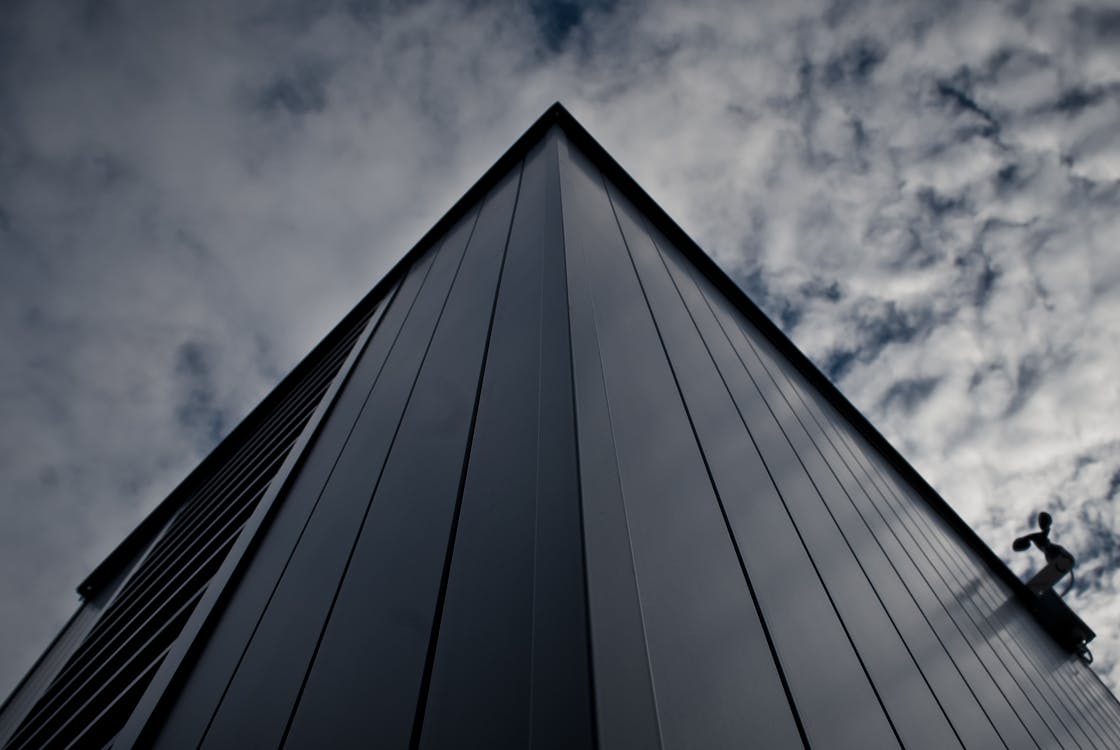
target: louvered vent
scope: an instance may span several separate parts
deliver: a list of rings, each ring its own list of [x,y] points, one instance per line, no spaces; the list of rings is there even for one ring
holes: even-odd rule
[[[343,363],[373,312],[358,318],[333,347],[324,352],[319,362],[305,371],[243,441],[199,481],[136,570],[6,744],[5,750],[78,747],[101,748],[113,739],[128,718],[182,628]]]

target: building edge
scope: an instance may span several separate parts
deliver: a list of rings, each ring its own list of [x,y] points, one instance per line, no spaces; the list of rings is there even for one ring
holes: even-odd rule
[[[1035,596],[997,554],[862,413],[724,271],[567,110],[559,100],[548,107],[422,237],[278,385],[122,543],[78,586],[83,598],[114,577],[158,531],[209,467],[221,461],[256,424],[288,382],[294,382],[341,334],[347,325],[369,310],[404,272],[499,182],[555,126],[603,172],[637,208],[647,213],[653,224],[681,249],[825,398],[887,460],[888,464],[917,489],[926,502],[1009,588],[1046,631],[1066,650],[1078,654],[1096,635],[1056,596],[1042,598]]]
[[[1095,635],[1058,599],[1056,604],[1068,614],[1057,626],[1036,598],[1001,559],[897,450],[699,246],[558,101],[549,107],[495,162],[347,314],[213,450],[79,585],[78,592],[86,602],[95,599],[123,574],[158,535],[201,479],[229,456],[292,385],[342,336],[347,327],[391,294],[404,272],[556,127],[600,169],[633,204],[645,212],[655,227],[671,239],[825,398],[918,493],[1028,609],[1052,637],[1067,650],[1077,652],[1076,644],[1061,635],[1060,629],[1069,627],[1069,617],[1082,626],[1085,643]],[[269,489],[268,495],[254,514],[257,523],[244,530],[179,639],[118,738],[129,744],[143,737],[171,680],[183,665],[191,643],[205,627],[245,555],[291,469],[298,464],[320,421],[377,321],[371,320],[360,343],[356,344],[312,420]],[[27,677],[12,692],[13,697],[26,682]]]

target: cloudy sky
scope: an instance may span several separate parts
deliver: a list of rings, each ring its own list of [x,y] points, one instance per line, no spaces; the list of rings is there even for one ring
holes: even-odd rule
[[[0,17],[0,520],[0,694],[15,683],[76,606],[75,586],[551,102],[559,99],[785,330],[1019,574],[1034,561],[1009,549],[1040,508],[1055,513],[1057,539],[1080,559],[1072,605],[1097,632],[1096,665],[1115,690],[1120,680],[1120,8],[1106,0],[984,3],[785,0],[780,3],[531,3],[272,0],[11,0]]]

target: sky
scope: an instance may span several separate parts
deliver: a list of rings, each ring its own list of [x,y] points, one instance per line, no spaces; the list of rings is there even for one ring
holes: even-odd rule
[[[858,0],[643,2],[374,2],[367,0],[8,0],[0,21],[0,569],[0,694],[14,685],[77,606],[76,586],[553,101],[559,100],[781,327],[1019,575],[1039,562],[1010,548],[1043,508],[1055,515],[1054,538],[1079,559],[1070,605],[1097,631],[1095,667],[1115,692],[1120,682],[1120,6],[1106,2],[865,2]]]

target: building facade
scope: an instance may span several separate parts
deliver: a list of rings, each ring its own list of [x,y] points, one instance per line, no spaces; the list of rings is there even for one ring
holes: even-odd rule
[[[1033,595],[843,397],[558,104],[530,129],[287,378],[79,588],[84,604],[0,711],[2,747],[743,748],[1120,748],[1120,705],[1078,654],[1093,635],[1057,598]]]

